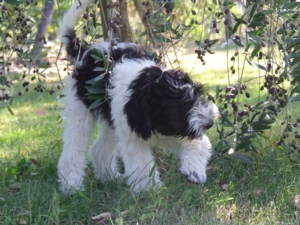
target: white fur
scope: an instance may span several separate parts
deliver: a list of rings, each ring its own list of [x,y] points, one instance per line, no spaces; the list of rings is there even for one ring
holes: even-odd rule
[[[207,102],[203,103],[200,101],[196,103],[194,107],[190,110],[189,115],[189,123],[190,129],[194,131],[199,135],[196,136],[201,136],[205,133],[204,126],[208,121],[214,122],[213,121],[219,117],[219,112],[217,106],[211,102]]]
[[[93,0],[75,0],[74,4],[71,7],[64,15],[59,25],[60,29],[58,33],[61,38],[62,43],[66,46],[69,42],[70,40],[66,37],[64,37],[66,30],[74,30],[74,28],[77,22],[77,19],[81,14],[87,7],[89,4],[93,2]]]
[[[132,185],[133,191],[137,191],[142,188],[147,188],[152,185],[151,179],[149,179],[149,174],[151,170],[155,165],[154,159],[151,152],[151,147],[147,142],[140,138],[134,133],[132,133],[130,128],[127,123],[127,118],[123,111],[124,106],[129,99],[131,93],[128,89],[130,84],[137,76],[142,69],[149,66],[154,66],[157,64],[150,60],[133,60],[123,59],[122,63],[118,63],[114,68],[112,72],[111,84],[114,88],[109,90],[109,94],[111,101],[111,111],[115,129],[115,134],[118,140],[120,156],[124,162],[125,168],[125,174],[128,178],[128,184]],[[155,169],[154,178],[156,184],[160,185],[159,172]]]
[[[182,146],[179,156],[181,161],[179,171],[187,177],[187,179],[195,183],[204,183],[206,180],[206,169],[207,163],[211,155],[211,149],[212,147],[210,142],[207,136],[203,135],[201,139],[187,140],[182,142]]]
[[[65,129],[63,137],[64,143],[63,151],[58,163],[58,170],[59,182],[62,190],[74,191],[76,189],[83,189],[82,185],[85,173],[84,170],[86,166],[85,154],[88,147],[89,140],[93,129],[95,120],[94,117],[81,101],[77,99],[75,95],[76,91],[73,87],[76,80],[68,76],[66,83],[66,87],[64,93],[67,96],[64,98],[65,108],[62,113],[64,118],[66,118]]]
[[[203,135],[201,139],[188,140],[187,138],[165,137],[154,133],[151,138],[146,141],[138,137],[136,133],[132,132],[127,122],[127,118],[123,111],[124,106],[132,93],[127,89],[130,84],[138,75],[143,68],[156,65],[152,60],[132,60],[124,59],[122,63],[118,63],[113,70],[110,82],[112,87],[109,91],[109,97],[111,100],[111,110],[114,129],[108,126],[101,118],[97,118],[100,125],[99,137],[89,151],[89,156],[96,170],[96,178],[100,179],[104,181],[119,175],[117,169],[117,156],[121,157],[125,166],[125,176],[129,185],[134,192],[144,189],[146,190],[153,186],[160,186],[161,184],[158,171],[155,167],[155,161],[151,150],[153,146],[158,146],[168,151],[174,152],[180,159],[181,163],[179,169],[190,181],[197,183],[203,183],[206,179],[206,168],[207,162],[211,154],[211,145],[207,136]],[[87,109],[82,102],[76,99],[74,86],[75,79],[68,78],[66,85],[65,97],[66,108],[63,113],[67,119],[64,135],[64,149],[58,165],[60,188],[65,192],[77,189],[83,190],[82,185],[84,177],[84,170],[86,166],[85,155],[95,120],[92,114]],[[207,118],[213,119],[218,113],[216,106],[211,103],[206,103],[206,108],[199,102],[190,112],[190,121],[191,129],[195,129],[207,122]]]
[[[150,148],[157,146],[168,151],[174,152],[180,159],[180,163],[179,170],[191,181],[197,183],[205,182],[206,178],[206,168],[207,162],[211,154],[211,145],[209,139],[205,136],[203,127],[208,122],[218,116],[218,108],[212,103],[202,103],[200,101],[189,111],[189,128],[203,138],[189,140],[186,138],[166,137],[158,134],[152,134],[151,138],[146,141],[138,136],[132,131],[127,122],[127,117],[123,110],[132,93],[128,88],[132,81],[138,77],[140,71],[147,67],[154,66],[158,66],[153,60],[138,60],[122,58],[114,67],[111,73],[108,94],[110,99],[111,113],[114,128],[108,126],[105,120],[100,115],[97,119],[76,96],[76,87],[74,87],[76,80],[71,77],[67,78],[65,92],[65,109],[62,113],[64,118],[66,118],[65,129],[63,137],[64,142],[63,151],[58,163],[58,179],[61,190],[65,193],[71,193],[77,190],[84,190],[83,183],[86,165],[85,157],[89,141],[91,135],[96,121],[100,122],[100,127],[99,136],[89,151],[89,157],[94,166],[96,178],[103,181],[119,176],[117,169],[117,156],[121,157],[125,167],[125,176],[129,185],[134,192],[141,190],[147,190],[152,186],[160,186],[161,184],[158,171],[155,167],[155,161]],[[77,0],[64,16],[60,24],[60,34],[62,42],[67,45],[71,39],[64,37],[68,30],[74,29],[78,17],[93,0]],[[100,54],[104,54],[109,49],[109,44],[105,42],[103,43],[90,46],[98,50]],[[121,43],[117,43],[114,48],[138,47],[134,44]],[[193,88],[189,85],[184,85],[179,88],[189,88],[188,95],[193,96]],[[83,61],[74,60],[77,67],[82,65]],[[170,85],[177,87],[177,84],[170,82]],[[85,52],[82,59],[86,56]]]
[[[205,135],[202,136],[202,138],[190,140],[186,138],[167,137],[156,135],[151,138],[150,142],[152,146],[157,146],[162,148],[162,149],[175,154],[180,159],[180,163],[179,168],[180,172],[185,175],[187,179],[195,183],[204,183],[206,180],[206,167],[209,159],[211,155],[211,149],[212,147],[208,137]]]
[[[119,171],[117,171],[117,164],[118,150],[117,152],[118,145],[118,141],[115,136],[112,128],[108,126],[106,122],[99,118],[100,129],[98,138],[90,149],[89,152],[89,157],[93,164],[95,169],[95,177],[103,181],[119,177]]]

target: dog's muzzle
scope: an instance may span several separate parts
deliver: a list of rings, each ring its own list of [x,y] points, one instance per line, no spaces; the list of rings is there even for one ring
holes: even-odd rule
[[[210,102],[198,102],[191,110],[189,113],[189,130],[193,132],[196,136],[201,137],[205,131],[211,128],[214,124],[214,120],[218,118],[219,116],[219,112],[218,108],[214,103]]]
[[[210,122],[208,123],[203,127],[207,130],[210,129],[214,124],[215,123],[211,120],[212,121],[208,121]]]

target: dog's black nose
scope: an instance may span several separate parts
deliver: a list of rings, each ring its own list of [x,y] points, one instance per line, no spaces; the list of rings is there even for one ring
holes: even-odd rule
[[[210,122],[206,124],[204,128],[207,130],[211,128],[213,126],[214,122],[212,121],[210,121]]]

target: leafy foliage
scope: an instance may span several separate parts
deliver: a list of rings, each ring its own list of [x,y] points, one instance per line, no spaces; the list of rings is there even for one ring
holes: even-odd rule
[[[33,53],[33,49],[39,24],[42,16],[43,3],[35,0],[18,1],[16,0],[6,0],[0,2],[0,36],[1,40],[0,49],[0,102],[0,108],[7,107],[10,113],[14,113],[10,107],[12,103],[13,94],[16,93],[20,96],[29,91],[29,84],[34,84],[34,90],[38,93],[48,92],[52,95],[55,91],[55,87],[60,90],[61,84],[60,72],[58,69],[58,62],[60,51],[58,52],[56,57],[50,56],[53,53],[47,45],[49,41],[54,42],[56,37],[55,32],[57,28],[57,20],[52,19],[48,32],[47,37],[43,37],[37,41],[43,43],[42,53],[41,57],[45,60],[40,63],[35,63],[35,59]],[[59,78],[60,78],[56,86],[47,87],[46,78],[47,80],[46,71],[51,67],[55,67]],[[66,7],[60,7],[56,10],[55,17],[57,17],[61,10],[64,11]],[[16,87],[18,83],[22,83],[22,89],[16,88]]]
[[[220,141],[216,149],[216,153],[221,153],[232,147],[236,151],[243,149],[247,151],[256,149],[251,140],[257,136],[262,136],[264,130],[272,129],[272,124],[276,122],[276,117],[289,102],[297,100],[299,93],[299,62],[296,58],[299,54],[299,16],[300,2],[284,2],[274,1],[274,4],[261,1],[247,1],[244,13],[240,16],[233,15],[234,22],[232,26],[228,26],[233,41],[236,46],[236,51],[235,55],[231,57],[231,61],[235,61],[237,57],[241,57],[240,53],[244,54],[244,62],[257,67],[264,73],[262,77],[264,80],[263,84],[255,89],[261,92],[267,88],[267,94],[265,99],[259,99],[255,106],[248,105],[243,103],[242,96],[245,92],[245,98],[250,98],[250,93],[246,91],[247,87],[244,83],[243,72],[238,74],[238,84],[226,87],[225,96],[219,94],[217,97],[218,101],[225,105],[222,110],[222,128],[218,130],[220,137]],[[296,129],[299,127],[297,121],[292,129],[292,119],[287,115],[286,120],[281,124],[285,126],[282,137],[276,145],[280,145],[290,153],[296,152],[299,158],[300,147],[297,143],[298,133]],[[286,138],[290,132],[295,132],[291,141]],[[226,141],[231,136],[233,136],[233,145]],[[231,66],[231,74],[235,73],[235,67]],[[230,127],[229,131],[224,133],[224,127]],[[288,85],[292,91],[288,94]],[[294,149],[292,151],[286,142]],[[256,77],[260,82],[261,76]],[[223,143],[227,143],[226,147],[223,147]],[[224,4],[230,4],[226,0]]]

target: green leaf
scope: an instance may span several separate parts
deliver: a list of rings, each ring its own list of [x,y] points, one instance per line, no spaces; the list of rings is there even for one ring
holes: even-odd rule
[[[232,127],[233,125],[233,123],[229,120],[227,116],[223,115],[222,116],[222,121],[225,126],[227,126]]]
[[[268,109],[268,110],[274,112],[272,113],[277,113],[278,111],[277,107],[274,106],[274,105],[270,105],[267,107],[265,108]]]
[[[146,36],[147,32],[147,30],[146,30],[140,34],[139,37],[141,37]]]
[[[276,10],[271,9],[270,10],[266,10],[262,12],[264,15],[268,15],[276,12],[274,11]]]
[[[7,105],[7,108],[11,115],[15,115],[14,114],[11,108]]]
[[[267,71],[267,68],[263,66],[260,64],[253,62],[251,63],[257,67],[262,70]]]
[[[86,98],[90,100],[98,100],[99,99],[99,95],[90,95],[88,93]]]
[[[298,52],[297,52],[287,56],[288,59],[292,59],[297,58],[300,56],[300,51]]]
[[[272,118],[270,119],[263,119],[259,121],[261,123],[266,125],[275,123],[276,121],[276,120]]]
[[[102,80],[105,76],[105,74],[102,74],[97,77],[95,79],[96,82]]]
[[[21,4],[21,1],[17,0],[5,0],[3,1],[9,4],[16,5],[17,4]]]
[[[252,142],[248,147],[247,145],[247,150],[249,150],[253,151],[257,153],[257,150],[254,144]]]
[[[256,137],[255,133],[253,132],[251,133],[247,133],[242,136],[238,137],[240,141],[241,139],[242,141],[250,139]],[[247,131],[249,132],[248,129]]]
[[[39,68],[44,68],[44,69],[52,67],[50,65],[50,64],[45,63],[41,63],[37,65]]]
[[[94,61],[95,64],[101,61],[103,61],[101,56],[100,58],[99,56],[95,54],[91,54],[90,56],[95,59],[95,63]]]
[[[213,40],[209,40],[209,44],[212,45],[213,45],[219,41],[219,39],[215,39]]]
[[[254,18],[248,26],[249,27],[253,27],[251,28],[255,27],[259,27],[265,25],[263,24],[264,18],[265,17],[262,17],[258,18]]]
[[[291,3],[287,3],[282,6],[282,9],[293,9],[300,6],[300,2],[289,2]]]
[[[289,145],[288,147],[284,142],[281,144],[284,149],[289,153],[290,151]]]
[[[259,36],[264,30],[265,26],[261,26],[255,33],[255,36]]]
[[[95,94],[106,93],[106,90],[101,88],[95,87],[91,87],[87,86],[86,88],[89,93]]]
[[[236,23],[232,30],[230,31],[232,35],[235,34],[238,29],[238,27],[242,24],[248,25],[246,24],[248,23],[244,20],[239,18],[235,18],[233,19],[237,22]]]
[[[232,40],[236,45],[240,47],[244,47],[244,45],[242,41],[240,39],[232,38]]]
[[[299,75],[300,77],[300,65],[299,68],[294,71],[296,72],[292,71],[290,74],[293,79],[294,79],[298,77]],[[292,83],[292,80],[291,83],[292,84],[294,85],[294,83],[296,80]],[[288,78],[287,80],[289,80]]]
[[[282,16],[283,15],[294,13],[296,12],[293,10],[287,10],[285,11],[279,12],[278,14]]]
[[[251,18],[255,15],[254,14],[257,10],[258,6],[256,2],[252,4],[248,7],[250,11],[249,18]]]
[[[87,84],[91,84],[93,86],[95,83],[95,78],[91,79],[85,82]]]
[[[104,35],[100,34],[96,34],[94,37],[94,39],[99,39],[104,37]]]
[[[300,74],[298,74],[298,75],[294,77],[294,78],[291,82],[292,85],[296,84],[299,80],[300,82]]]
[[[96,16],[93,16],[93,20],[92,20],[94,28],[96,28],[97,27]]]
[[[220,152],[218,151],[222,148],[223,144],[223,140],[219,141],[219,142],[215,148],[216,152]]]
[[[298,95],[292,98],[291,101],[291,102],[300,101],[300,94],[298,94]]]
[[[248,139],[244,140],[235,147],[235,151],[237,151],[245,148],[252,143],[249,137]]]
[[[246,156],[242,154],[237,153],[235,152],[234,154],[237,158],[243,162],[248,164],[252,164],[252,161]]]
[[[232,132],[226,133],[227,134],[223,137],[226,138],[233,135],[234,133],[235,135],[235,131],[230,131]]]
[[[90,110],[94,109],[101,105],[101,104],[105,102],[106,101],[102,99],[104,98],[99,98],[99,99],[92,103],[88,108]]]
[[[215,53],[211,51],[211,50],[207,48],[206,51],[211,54],[215,54]]]
[[[261,130],[270,129],[272,126],[266,124],[262,124],[258,121],[251,124],[251,125],[253,129],[258,131]]]
[[[300,93],[300,86],[295,86],[297,87],[293,88],[290,94],[291,97],[294,93]]]
[[[289,66],[290,66],[291,70],[294,70],[295,69],[294,65],[295,66],[297,67],[295,68],[299,67],[299,63],[300,57],[299,55],[298,57],[293,59]]]
[[[261,48],[261,46],[259,44],[255,43],[255,47],[253,51],[252,52],[250,57],[253,59],[256,55],[257,56]]]
[[[102,67],[95,67],[97,68],[93,69],[93,71],[100,71],[101,72],[106,70]]]

